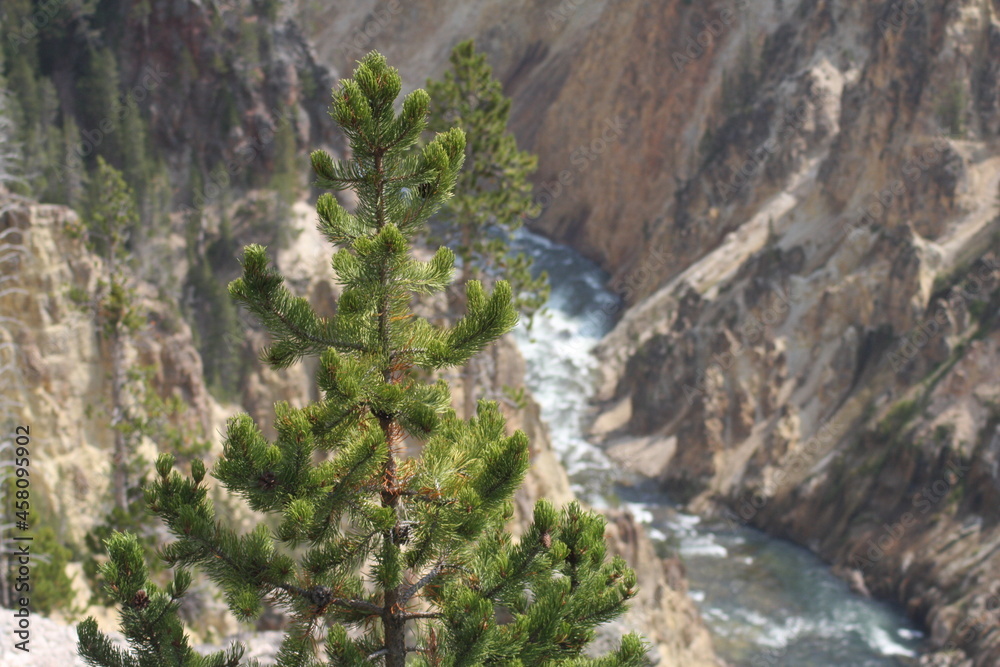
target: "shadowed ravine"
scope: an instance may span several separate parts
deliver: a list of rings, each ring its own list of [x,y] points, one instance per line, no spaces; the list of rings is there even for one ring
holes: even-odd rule
[[[713,634],[718,654],[734,665],[863,666],[911,664],[923,636],[900,612],[887,605],[854,595],[845,583],[833,575],[826,564],[805,549],[750,528],[703,520],[675,509],[665,495],[646,485],[634,487],[584,435],[584,417],[594,378],[596,361],[589,351],[614,322],[616,296],[603,288],[607,276],[596,266],[568,248],[527,232],[518,239],[521,247],[535,258],[535,266],[549,272],[553,292],[546,312],[537,316],[529,331],[522,323],[516,336],[528,367],[526,383],[540,405],[555,447],[565,463],[577,494],[597,506],[624,503],[649,529],[650,535],[664,553],[679,553],[685,563],[693,596]]]

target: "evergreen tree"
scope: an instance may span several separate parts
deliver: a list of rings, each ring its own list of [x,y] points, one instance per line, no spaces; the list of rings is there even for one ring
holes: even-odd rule
[[[89,177],[82,228],[76,231],[85,237],[88,248],[103,258],[104,271],[95,294],[83,296],[81,305],[94,315],[111,367],[111,394],[106,404],[114,440],[111,477],[112,509],[88,534],[85,541],[92,552],[101,549],[101,541],[114,531],[126,529],[137,533],[141,544],[149,554],[153,552],[157,539],[145,510],[142,481],[147,463],[135,455],[136,447],[143,438],[151,438],[164,450],[172,451],[188,459],[209,449],[195,428],[173,425],[170,420],[183,412],[185,406],[178,397],[161,398],[152,383],[153,368],[128,367],[125,355],[131,340],[144,326],[129,278],[133,263],[127,247],[139,222],[134,194],[119,171],[98,156],[94,173]],[[84,560],[85,574],[92,580],[97,579],[97,562],[92,557]]]
[[[10,185],[20,194],[31,194],[35,189],[35,180],[43,152],[41,148],[42,142],[38,120],[42,115],[42,93],[38,79],[37,37],[26,37],[22,27],[31,13],[31,4],[26,0],[13,0],[8,6],[6,2],[0,11],[1,28],[18,38],[5,40],[2,44],[5,79],[4,83],[5,103],[10,130],[10,137],[18,146],[18,178]],[[18,43],[23,40],[24,46]]]
[[[3,52],[0,48],[0,194],[21,182],[22,166],[22,152],[21,145],[17,138],[17,130],[12,117],[11,108],[14,104],[8,91],[3,74]],[[5,210],[1,207],[0,214]],[[4,242],[0,247],[4,249]]]
[[[173,470],[173,456],[161,455],[146,499],[177,539],[161,551],[180,581],[164,593],[151,585],[134,538],[119,533],[107,541],[111,559],[105,569],[110,591],[122,605],[122,625],[133,651],[116,650],[90,619],[80,626],[80,652],[91,665],[236,665],[241,654],[237,647],[207,663],[192,654],[176,620],[176,599],[189,580],[183,568],[196,565],[224,590],[229,606],[242,621],[257,618],[265,598],[288,609],[292,620],[278,654],[279,666],[348,665],[644,665],[643,641],[629,634],[611,656],[592,660],[581,657],[597,625],[620,615],[636,592],[634,574],[621,558],[605,561],[604,520],[574,504],[559,512],[544,499],[535,505],[534,520],[517,543],[505,529],[513,513],[511,498],[529,466],[527,438],[519,431],[508,437],[497,404],[481,400],[475,418],[460,420],[451,409],[447,383],[423,383],[426,372],[458,366],[512,328],[517,318],[508,283],[499,279],[489,294],[477,280],[467,283],[467,313],[451,328],[438,328],[409,310],[413,295],[447,289],[454,271],[454,253],[443,247],[426,264],[410,258],[410,241],[451,193],[464,158],[464,133],[452,128],[417,151],[412,148],[425,127],[430,98],[420,89],[406,96],[399,114],[393,108],[401,87],[400,75],[373,51],[334,94],[332,115],[349,139],[352,158],[337,162],[321,150],[311,155],[320,188],[356,191],[359,204],[352,215],[328,193],[318,199],[319,230],[338,247],[331,263],[343,288],[334,318],[319,318],[305,299],[292,296],[260,245],[245,248],[242,276],[230,285],[231,294],[266,325],[274,340],[261,359],[280,369],[308,356],[319,356],[317,381],[322,399],[302,408],[276,403],[276,440],[270,443],[246,413],[231,419],[213,476],[254,509],[277,518],[274,531],[263,524],[243,536],[219,521],[207,496],[204,464],[194,460],[189,478]],[[409,438],[424,442],[419,458],[406,458],[401,451]],[[325,630],[325,662],[316,656],[317,634]]]
[[[455,45],[450,58],[452,67],[441,81],[428,81],[428,91],[432,100],[429,129],[440,132],[456,124],[468,135],[465,166],[459,176],[455,196],[445,202],[438,216],[441,222],[437,229],[441,241],[454,249],[460,260],[459,286],[474,279],[489,283],[501,274],[510,283],[518,310],[529,317],[548,300],[549,290],[546,274],[532,277],[531,259],[522,253],[512,253],[509,235],[522,226],[524,218],[537,214],[528,177],[537,167],[537,158],[529,152],[519,150],[514,136],[507,131],[512,101],[503,94],[501,83],[495,79],[484,54],[476,52],[473,40]],[[475,409],[478,379],[482,372],[476,357],[464,367],[465,416],[471,416]],[[450,291],[453,312],[461,312],[465,306],[461,293]],[[490,383],[497,390],[495,376]]]
[[[280,119],[275,130],[274,147],[273,173],[269,187],[277,193],[279,202],[279,209],[283,209],[284,215],[288,215],[288,210],[297,198],[299,187],[299,178],[296,166],[297,156],[296,136],[295,129],[290,119]]]
[[[219,206],[221,217],[218,238],[208,242],[202,224],[200,211],[192,209],[188,216],[186,234],[189,267],[185,289],[189,296],[185,300],[189,317],[193,324],[195,340],[202,358],[204,376],[209,389],[219,397],[230,399],[236,395],[243,370],[242,347],[236,344],[242,337],[237,307],[229,296],[225,283],[218,279],[219,274],[232,276],[239,270],[234,239],[225,201]]]
[[[68,615],[79,613],[74,604],[75,593],[70,576],[66,572],[66,567],[71,560],[72,552],[62,544],[55,530],[49,524],[42,524],[33,537],[32,547],[37,559],[33,576],[31,601],[33,610],[48,616],[54,611],[58,610]]]
[[[108,48],[96,48],[89,52],[84,75],[77,81],[77,92],[79,100],[80,125],[89,149],[85,151],[88,155],[100,155],[109,162],[120,167],[124,166],[124,147],[122,143],[121,120],[125,115],[123,107],[124,101],[119,92],[120,79],[118,65],[113,52]],[[139,144],[131,148],[141,149]]]
[[[94,312],[111,361],[111,425],[114,432],[114,445],[112,463],[112,488],[115,507],[123,511],[127,509],[131,453],[135,445],[134,429],[133,398],[130,394],[128,371],[125,362],[127,340],[142,324],[134,303],[133,291],[128,284],[127,262],[129,255],[125,244],[138,222],[134,198],[121,173],[99,156],[95,172],[91,177],[86,195],[86,216],[83,230],[89,248],[104,259],[104,275],[90,306]]]

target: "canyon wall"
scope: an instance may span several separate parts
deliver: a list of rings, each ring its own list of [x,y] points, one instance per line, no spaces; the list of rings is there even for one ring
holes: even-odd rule
[[[297,17],[316,54],[301,46],[298,27],[284,16],[272,33],[288,57],[260,70],[237,53],[227,67],[240,121],[235,129],[208,124],[200,135],[200,117],[213,115],[213,73],[196,69],[146,104],[152,125],[180,180],[190,161],[211,169],[215,153],[230,156],[276,122],[271,109],[292,105],[300,143],[334,143],[320,114],[329,84],[375,47],[399,67],[409,89],[443,72],[452,44],[474,36],[514,99],[514,127],[522,146],[540,154],[535,190],[543,212],[530,226],[601,262],[629,310],[594,312],[596,317],[621,319],[599,348],[603,375],[592,430],[621,461],[658,479],[672,496],[703,513],[720,513],[806,545],[834,564],[861,590],[899,602],[928,627],[939,661],[993,664],[1000,650],[992,576],[997,572],[995,518],[996,399],[998,200],[1000,180],[1000,3],[995,0],[930,0],[854,3],[847,0],[740,0],[700,3],[633,0],[377,1],[303,3]],[[94,423],[75,424],[85,407],[78,396],[102,390],[98,342],[59,295],[30,304],[12,301],[37,333],[60,322],[60,338],[17,339],[26,346],[21,380],[42,388],[31,407],[61,438],[48,465],[61,466],[52,504],[59,512],[98,495],[94,473],[73,471],[75,450],[97,462],[107,446]],[[198,382],[198,360],[183,321],[171,324],[166,312],[162,332],[134,352],[165,368],[161,389],[180,392],[207,429],[232,406],[218,406]],[[144,50],[140,39],[131,44],[137,77],[148,63],[167,62],[214,29],[202,2],[159,4],[153,26],[177,37],[175,47]],[[258,369],[239,402],[263,415],[276,398],[306,396],[307,375],[275,378]],[[65,250],[60,271],[85,286],[95,266],[76,250]],[[42,207],[5,217],[14,226],[69,215]],[[86,390],[72,399],[44,383],[61,372]],[[48,276],[40,272],[31,293],[46,294]],[[332,299],[332,288],[301,279]]]
[[[622,462],[659,480],[670,495],[702,513],[722,513],[805,545],[831,562],[861,590],[898,602],[927,627],[939,663],[994,664],[1000,654],[996,592],[991,586],[998,569],[994,472],[997,447],[996,387],[998,206],[1000,187],[1000,4],[994,0],[937,0],[861,3],[833,0],[739,0],[709,3],[576,0],[464,4],[456,2],[358,2],[350,20],[313,22],[318,52],[342,69],[369,47],[386,51],[413,87],[428,70],[443,71],[451,44],[475,36],[514,99],[514,126],[521,143],[541,155],[535,194],[544,211],[531,226],[599,261],[630,308],[623,314],[598,310],[596,317],[621,319],[599,348],[603,374],[592,430]]]

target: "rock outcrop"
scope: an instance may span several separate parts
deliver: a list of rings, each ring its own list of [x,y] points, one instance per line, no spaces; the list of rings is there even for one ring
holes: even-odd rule
[[[660,480],[670,493],[700,512],[724,511],[807,546],[846,569],[928,484],[949,483],[953,500],[932,506],[887,555],[863,572],[861,587],[900,602],[928,626],[933,647],[954,645],[978,665],[993,664],[1000,636],[978,611],[994,562],[992,489],[991,380],[972,370],[990,362],[995,331],[995,261],[1000,162],[1000,4],[986,0],[853,3],[846,0],[764,0],[698,3],[651,3],[638,0],[480,3],[473,9],[456,1],[403,3],[368,0],[346,13],[321,9],[312,23],[320,56],[345,70],[358,52],[378,47],[400,63],[410,86],[421,85],[426,72],[444,70],[450,45],[471,35],[486,51],[514,100],[514,124],[521,143],[541,155],[535,190],[544,211],[532,226],[598,260],[612,275],[610,286],[632,306],[600,348],[603,376],[593,430],[627,463]],[[969,618],[983,621],[975,634],[962,625]],[[949,479],[967,466],[962,485]]]

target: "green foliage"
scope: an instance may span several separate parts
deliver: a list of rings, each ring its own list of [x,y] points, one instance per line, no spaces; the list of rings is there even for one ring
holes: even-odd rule
[[[203,453],[208,447],[195,430],[176,426],[172,422],[183,410],[183,403],[176,397],[163,399],[152,386],[153,368],[126,367],[124,353],[128,339],[145,325],[127,270],[130,262],[128,242],[139,222],[134,196],[123,175],[101,157],[97,157],[95,171],[87,186],[85,215],[79,227],[71,231],[84,238],[89,249],[101,256],[104,261],[104,271],[95,294],[85,295],[78,289],[71,296],[94,313],[107,347],[111,368],[111,393],[103,402],[115,443],[112,459],[112,477],[113,509],[88,537],[88,546],[93,550],[100,549],[100,542],[114,531],[129,530],[142,535],[144,545],[151,555],[155,541],[149,518],[144,512],[140,478],[148,463],[135,456],[136,448],[143,438],[150,438],[160,446],[186,458]],[[85,573],[93,579],[98,564],[92,559],[85,562]]]
[[[16,133],[24,180],[16,186],[19,192],[39,200],[76,206],[80,199],[87,169],[94,170],[97,155],[121,169],[144,210],[150,209],[153,197],[163,198],[162,163],[150,155],[147,125],[134,99],[121,95],[119,64],[112,49],[95,45],[116,41],[98,38],[99,31],[115,29],[105,20],[116,11],[97,12],[97,0],[77,0],[61,3],[34,3],[29,0],[9,0],[0,6],[0,25],[5,37],[0,46],[5,88],[10,91],[9,111]],[[81,73],[75,86],[56,91],[52,74],[64,64]]]
[[[181,462],[188,463],[196,457],[204,455],[210,448],[210,443],[204,440],[201,427],[185,425],[183,419],[188,407],[182,399],[174,395],[164,398],[156,390],[153,384],[156,367],[132,367],[127,372],[127,377],[137,409],[117,426],[130,439],[150,438],[157,444],[159,449],[172,452]],[[148,462],[141,462],[142,469],[148,468]]]
[[[454,250],[460,261],[459,285],[475,279],[489,285],[501,274],[509,283],[514,295],[514,306],[529,319],[549,298],[549,285],[545,272],[533,277],[531,258],[525,254],[512,252],[510,242],[512,233],[522,226],[525,217],[536,215],[539,209],[533,202],[529,176],[537,167],[537,157],[518,148],[515,137],[507,131],[512,100],[504,96],[501,83],[494,78],[484,54],[476,52],[473,40],[468,40],[455,46],[450,57],[451,67],[442,81],[427,81],[432,100],[429,129],[440,132],[455,124],[470,138],[466,144],[464,169],[459,174],[455,195],[442,205],[431,241],[445,244]],[[472,358],[463,371],[464,416],[473,416],[476,399],[483,394],[477,385],[480,376],[479,361]],[[451,312],[461,312],[465,306],[461,293],[454,290],[448,293]],[[488,397],[497,399],[501,395],[494,370]]]
[[[82,229],[70,230],[83,235],[90,250],[101,256],[105,263],[105,278],[100,282],[94,305],[99,320],[106,335],[113,337],[137,330],[143,322],[134,303],[134,290],[129,286],[127,270],[130,259],[127,243],[138,223],[134,197],[121,172],[99,157],[95,172],[88,183]]]
[[[74,592],[71,579],[66,572],[66,566],[71,561],[72,552],[61,543],[56,533],[50,525],[44,525],[35,532],[31,552],[41,557],[35,559],[34,569],[32,573],[32,588],[30,597],[32,608],[46,616],[56,610],[72,615],[77,612],[73,604]]]
[[[24,22],[31,16],[32,8],[28,2],[13,2],[2,10],[3,20],[0,27],[11,26],[5,33],[8,38],[3,42],[5,84],[4,89],[10,92],[6,104],[14,130],[13,137],[17,141],[21,171],[25,178],[14,184],[14,190],[22,194],[40,192],[57,202],[63,199],[53,168],[61,150],[62,138],[59,133],[48,132],[56,120],[59,104],[55,89],[50,80],[40,75],[37,53],[38,37],[35,32],[23,30]]]
[[[123,507],[114,506],[87,534],[84,541],[89,553],[83,560],[84,574],[91,583],[92,603],[111,605],[115,600],[101,587],[100,568],[105,551],[103,542],[117,532],[127,532],[136,536],[147,557],[153,557],[161,541],[155,529],[154,517],[147,511],[143,489],[146,484],[145,475],[150,462],[131,454],[141,439],[150,438],[161,451],[170,451],[183,462],[189,462],[196,457],[205,455],[211,444],[204,440],[200,428],[185,426],[182,420],[188,406],[179,398],[173,395],[165,399],[153,387],[154,367],[136,367],[128,370],[125,391],[128,395],[128,409],[120,410],[120,418],[114,422],[112,428],[121,436],[130,455],[121,464],[129,469],[126,478],[137,480],[125,490],[127,505]],[[163,569],[154,566],[156,573]]]
[[[132,648],[132,652],[124,651],[98,630],[96,621],[89,618],[78,626],[78,651],[89,665],[103,665],[119,667],[142,667],[155,665],[166,667],[235,667],[240,664],[257,665],[256,661],[241,663],[243,648],[235,644],[230,649],[201,657],[190,646],[177,614],[180,598],[191,584],[190,574],[182,570],[175,572],[174,579],[162,590],[149,579],[142,548],[134,535],[115,533],[105,542],[110,558],[101,573],[107,582],[107,593],[121,608],[121,629]]]
[[[920,410],[920,406],[918,402],[913,400],[904,399],[899,401],[892,406],[886,415],[879,423],[876,430],[877,435],[883,440],[894,442],[901,434],[902,430],[909,421],[918,414]]]
[[[943,423],[937,425],[934,430],[934,442],[940,445],[946,445],[950,443],[956,430],[955,425],[950,423]]]
[[[285,209],[283,217],[287,217],[289,208],[297,198],[299,188],[299,174],[296,163],[298,153],[296,143],[296,134],[292,123],[287,120],[281,120],[276,129],[274,140],[274,165],[270,188],[276,191],[280,202]]]
[[[79,98],[80,123],[83,128],[94,134],[97,153],[107,161],[120,166],[125,158],[125,147],[121,127],[121,119],[124,113],[122,100],[119,91],[120,80],[117,62],[113,52],[107,48],[97,48],[89,52],[83,75],[77,80],[77,94]]]
[[[118,532],[127,532],[136,539],[147,559],[155,555],[158,542],[149,514],[146,510],[144,495],[141,488],[146,482],[143,478],[138,485],[128,490],[129,505],[125,508],[113,507],[108,514],[85,535],[84,544],[88,552],[83,559],[83,572],[90,585],[91,591],[90,604],[113,606],[116,601],[107,588],[101,574],[101,567],[106,561],[106,541]],[[158,560],[153,559],[154,570],[161,571],[163,567]]]
[[[954,137],[962,137],[965,132],[965,111],[968,102],[964,82],[959,79],[953,81],[943,93],[937,105],[936,111],[939,123],[948,135]]]
[[[450,59],[452,68],[446,72],[442,81],[427,81],[428,91],[432,99],[429,129],[440,132],[455,124],[467,134],[465,167],[459,176],[455,196],[445,203],[438,217],[444,224],[437,230],[441,242],[453,248],[463,264],[459,283],[472,279],[488,282],[501,274],[510,283],[515,296],[515,307],[528,317],[548,300],[549,283],[544,273],[536,278],[531,275],[531,259],[523,254],[512,254],[509,241],[510,234],[522,226],[524,218],[536,215],[539,209],[532,199],[532,188],[528,178],[537,168],[537,156],[518,149],[516,139],[507,129],[512,101],[503,94],[501,82],[493,77],[485,55],[476,51],[472,39],[454,46]]]
[[[200,230],[200,220],[196,217],[189,220],[188,256],[189,266],[186,289],[191,295],[188,305],[189,318],[193,323],[195,338],[203,363],[203,373],[209,388],[215,395],[225,399],[235,398],[244,372],[242,352],[242,333],[237,309],[225,285],[217,276],[227,274],[231,269],[238,269],[235,253],[235,243],[228,218],[223,217],[218,238],[214,240],[200,253],[197,235]]]
[[[508,282],[497,279],[490,293],[476,280],[466,286],[467,313],[452,327],[439,327],[411,312],[413,295],[446,290],[453,276],[454,253],[442,247],[428,263],[412,259],[409,244],[450,195],[465,157],[465,133],[452,128],[418,150],[430,101],[422,89],[406,95],[400,114],[393,111],[402,80],[377,52],[369,54],[335,92],[331,115],[349,138],[351,159],[336,161],[321,150],[311,155],[320,188],[356,191],[358,206],[352,214],[326,193],[317,202],[320,232],[338,248],[331,263],[343,288],[334,317],[320,317],[306,300],[292,295],[261,245],[247,246],[242,259],[242,276],[230,284],[230,293],[263,323],[273,339],[261,358],[276,369],[310,356],[318,359],[316,378],[320,399],[302,408],[277,403],[273,443],[246,413],[229,420],[222,456],[211,471],[214,478],[272,520],[243,535],[219,520],[208,496],[205,466],[194,460],[187,478],[174,469],[175,458],[164,453],[156,463],[157,478],[146,490],[147,503],[177,539],[160,552],[167,564],[178,568],[179,582],[164,594],[150,583],[136,538],[117,534],[107,541],[110,560],[103,573],[122,608],[122,625],[133,652],[116,650],[91,620],[80,627],[81,651],[93,665],[195,665],[176,616],[176,599],[189,581],[184,569],[195,565],[223,589],[230,609],[244,622],[258,617],[265,601],[287,608],[291,621],[278,655],[278,665],[514,665],[645,665],[645,648],[638,636],[625,636],[619,650],[597,661],[581,657],[597,626],[621,614],[636,591],[636,577],[621,558],[606,559],[603,518],[572,505],[560,512],[544,499],[536,504],[532,523],[516,543],[506,529],[513,512],[512,496],[529,468],[527,437],[520,431],[508,436],[498,404],[480,400],[475,418],[460,420],[451,408],[447,383],[424,383],[428,371],[460,365],[513,327],[517,319]],[[425,443],[418,459],[402,455],[405,437]],[[324,661],[315,654],[314,636],[325,631]],[[511,620],[497,621],[501,608]]]
[[[281,4],[279,0],[253,0],[253,8],[255,13],[260,17],[268,20],[272,22],[277,19]]]

